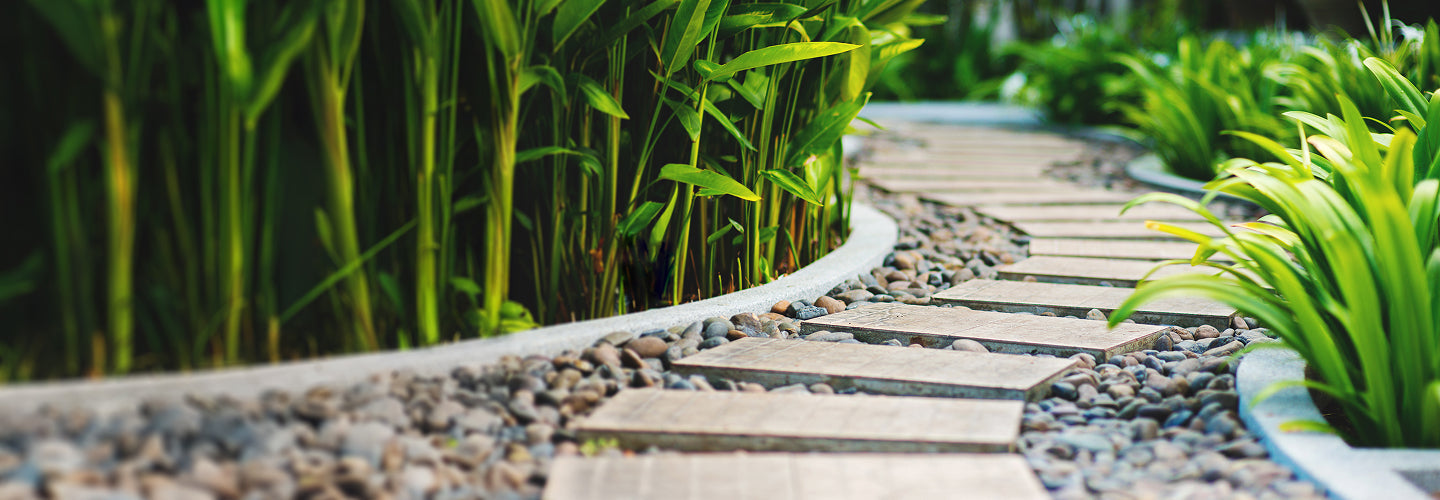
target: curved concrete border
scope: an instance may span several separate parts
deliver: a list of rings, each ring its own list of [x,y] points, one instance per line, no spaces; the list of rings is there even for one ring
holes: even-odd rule
[[[186,394],[229,394],[236,397],[255,396],[268,389],[293,390],[319,384],[334,384],[360,380],[374,373],[407,368],[423,375],[445,374],[459,366],[491,363],[506,355],[554,355],[566,350],[581,350],[613,331],[642,332],[715,316],[728,317],[736,313],[767,311],[777,301],[815,298],[848,279],[881,264],[898,239],[897,223],[870,206],[855,204],[851,214],[852,233],[844,245],[803,269],[764,285],[705,300],[619,316],[552,326],[489,339],[479,339],[411,351],[374,353],[255,367],[212,370],[189,374],[142,375],[93,381],[68,381],[19,385],[0,389],[0,411],[28,411],[47,404],[59,407],[83,406],[104,414],[136,401],[159,398],[178,398]]]
[[[1126,167],[1126,174],[1140,182],[1157,189],[1182,195],[1199,200],[1208,192],[1204,187],[1205,182],[1194,180],[1169,173],[1158,156],[1153,153],[1147,153],[1131,161]],[[1255,207],[1252,202],[1227,194],[1221,193],[1216,198],[1220,200]]]
[[[1304,380],[1304,362],[1294,350],[1265,348],[1246,354],[1238,368],[1237,384],[1241,402],[1241,416],[1248,428],[1260,435],[1273,460],[1291,467],[1304,478],[1317,484],[1333,496],[1344,499],[1425,500],[1433,498],[1421,488],[1433,491],[1440,490],[1440,450],[1352,448],[1337,436],[1318,432],[1284,432],[1278,427],[1287,422],[1303,420],[1324,422],[1323,417],[1304,387],[1288,387],[1256,405],[1249,404],[1258,392],[1276,382]]]

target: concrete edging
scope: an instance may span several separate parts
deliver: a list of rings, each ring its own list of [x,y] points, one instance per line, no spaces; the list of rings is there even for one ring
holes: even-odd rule
[[[852,232],[845,244],[808,266],[768,284],[700,301],[619,316],[557,325],[494,338],[474,340],[402,352],[392,351],[253,367],[210,370],[187,374],[140,375],[92,381],[67,381],[27,384],[0,388],[0,412],[25,412],[47,405],[64,408],[82,406],[103,414],[142,400],[179,398],[186,394],[227,394],[237,397],[255,396],[269,389],[294,390],[321,384],[354,382],[376,373],[404,368],[428,376],[446,374],[458,366],[491,363],[507,355],[555,355],[567,350],[580,350],[613,331],[641,332],[714,316],[728,317],[738,313],[767,311],[778,300],[812,299],[828,292],[834,286],[880,265],[899,237],[897,223],[871,206],[854,204],[851,215]]]
[[[1250,404],[1259,391],[1277,382],[1304,380],[1304,362],[1295,351],[1285,348],[1263,348],[1245,355],[1238,368],[1237,387],[1241,401],[1240,412],[1246,426],[1261,437],[1273,460],[1291,467],[1303,478],[1315,483],[1334,497],[1352,500],[1368,499],[1385,500],[1425,500],[1434,498],[1422,489],[1440,490],[1440,450],[1352,448],[1338,436],[1319,432],[1284,432],[1279,427],[1288,422],[1299,420],[1325,422],[1305,387],[1288,387],[1257,404]]]
[[[1159,190],[1179,194],[1198,200],[1209,192],[1203,186],[1207,183],[1172,174],[1168,172],[1158,156],[1152,152],[1143,154],[1126,165],[1125,171],[1128,176],[1144,184]],[[1229,194],[1219,193],[1215,199],[1258,208],[1255,204],[1247,200]]]

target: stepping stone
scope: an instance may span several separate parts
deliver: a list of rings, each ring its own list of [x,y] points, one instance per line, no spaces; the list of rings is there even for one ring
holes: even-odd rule
[[[1197,245],[1187,241],[1159,241],[1062,238],[1036,238],[1029,241],[1029,255],[1038,256],[1094,257],[1117,259],[1152,260],[1191,259],[1194,255]],[[1223,259],[1224,255],[1218,254],[1211,258]]]
[[[930,178],[926,179],[912,178],[872,179],[872,183],[888,191],[897,192],[919,192],[938,193],[1016,191],[1051,192],[1065,192],[1075,190],[1075,185],[1037,179],[1004,181],[996,180],[958,180]]]
[[[1186,241],[1171,234],[1147,228],[1144,222],[1136,221],[1103,221],[1101,222],[1018,222],[1014,224],[1017,228],[1033,237],[1056,238],[1130,239],[1173,241]],[[1171,224],[1211,237],[1224,236],[1223,231],[1211,224],[1204,222],[1176,222]]]
[[[1131,288],[1122,288],[1031,282],[987,280],[978,279],[968,281],[934,295],[932,299],[944,303],[952,303],[978,310],[1039,313],[1048,311],[1060,316],[1084,317],[1092,309],[1098,309],[1108,316],[1135,291]],[[1228,328],[1229,318],[1236,310],[1220,303],[1193,297],[1163,299],[1147,303],[1130,317],[1135,321],[1146,324],[1164,324],[1191,327],[1207,324],[1220,329]]]
[[[1011,173],[1006,171],[946,170],[922,167],[881,167],[877,168],[862,164],[860,173],[861,177],[872,180],[923,180],[952,181],[956,180],[989,181],[1034,182],[1043,178],[1040,174],[1028,175]]]
[[[923,196],[936,201],[958,205],[1055,205],[1078,204],[1110,204],[1129,201],[1135,195],[1127,193],[1077,188],[1066,192],[1030,192],[1024,191],[954,194],[927,194]]]
[[[861,176],[868,178],[897,178],[956,179],[992,179],[1037,180],[1044,179],[1044,169],[1035,167],[986,166],[968,167],[939,166],[926,163],[890,164],[881,166],[867,163],[861,166]]]
[[[949,498],[1044,500],[1050,497],[1024,458],[1013,454],[861,454],[731,453],[723,454],[649,454],[630,457],[558,457],[551,468],[542,498],[546,500],[863,500]]]
[[[952,452],[1011,452],[1017,438],[1024,401],[881,396],[859,396],[633,389],[624,390],[575,425],[581,440],[614,438],[626,449],[643,449],[650,446],[685,451],[796,451],[929,453]]]
[[[1169,205],[1149,204],[1133,208],[1124,214],[1119,213],[1124,204],[1070,205],[1018,206],[997,205],[976,207],[978,211],[995,218],[1010,222],[1081,221],[1102,221],[1131,220],[1135,221],[1156,220],[1171,222],[1203,221],[1203,218],[1184,208]]]
[[[825,382],[837,389],[855,388],[866,393],[911,396],[933,396],[962,398],[1036,400],[1043,397],[1052,382],[1074,365],[1074,360],[932,349],[913,349],[795,340],[745,338],[674,362],[672,370],[685,376],[700,374],[712,380],[725,379],[758,383],[771,388],[797,383],[810,384]]]
[[[1155,263],[1146,261],[1075,257],[1035,256],[1013,264],[1002,265],[996,268],[1001,279],[1012,280],[1022,280],[1031,275],[1039,282],[1090,285],[1107,285],[1119,287],[1134,287],[1156,267]],[[1218,274],[1220,270],[1210,267],[1195,267],[1182,265],[1159,268],[1146,279],[1152,279],[1179,274],[1190,273]]]
[[[866,162],[867,165],[884,165],[879,168],[908,168],[923,167],[939,171],[986,172],[1007,172],[1013,175],[1022,173],[1027,175],[1040,176],[1049,168],[1048,164],[1039,162],[995,161],[977,161],[959,158],[951,158],[922,155],[901,157],[875,157]]]
[[[1112,356],[1149,348],[1163,329],[1159,326],[1135,324],[1121,324],[1111,331],[1102,321],[970,310],[962,308],[946,308],[887,303],[871,304],[805,321],[801,325],[801,333],[808,334],[823,330],[851,332],[859,341],[879,343],[889,339],[897,339],[903,344],[919,343],[929,347],[943,347],[963,338],[975,340],[994,353],[1041,353],[1064,357],[1083,352],[1089,353],[1102,362]]]

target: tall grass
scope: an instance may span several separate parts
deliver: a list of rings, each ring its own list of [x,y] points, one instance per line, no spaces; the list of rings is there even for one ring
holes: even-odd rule
[[[895,0],[777,3],[714,0],[295,0],[213,0],[188,4],[147,0],[33,0],[2,20],[10,37],[26,40],[24,82],[7,82],[2,108],[33,125],[3,139],[22,174],[1,190],[14,203],[49,216],[18,223],[23,245],[0,253],[0,309],[33,311],[0,336],[0,377],[25,378],[195,368],[376,349],[412,347],[688,301],[762,283],[813,261],[842,241],[848,227],[848,178],[838,140],[866,101],[882,67],[922,42],[905,36],[919,2]]]

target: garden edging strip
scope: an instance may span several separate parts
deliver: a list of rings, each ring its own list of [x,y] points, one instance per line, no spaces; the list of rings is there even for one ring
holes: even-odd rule
[[[1317,432],[1284,432],[1279,426],[1292,421],[1325,421],[1305,387],[1288,387],[1257,404],[1250,404],[1260,391],[1274,383],[1303,380],[1305,364],[1298,354],[1288,349],[1258,349],[1245,356],[1238,369],[1237,384],[1241,402],[1241,415],[1247,426],[1261,437],[1273,460],[1289,466],[1303,477],[1319,485],[1335,497],[1346,499],[1421,500],[1433,498],[1411,480],[1431,490],[1440,489],[1440,450],[1352,448],[1338,436]]]
[[[235,397],[256,396],[269,389],[294,390],[321,384],[334,384],[358,380],[375,373],[403,369],[427,376],[447,374],[457,366],[491,363],[507,355],[555,355],[567,350],[581,350],[613,331],[642,332],[714,316],[728,317],[743,312],[766,311],[780,300],[813,299],[828,292],[832,287],[882,264],[898,239],[897,223],[871,206],[854,204],[851,215],[852,232],[845,244],[808,266],[768,284],[709,299],[625,315],[563,324],[487,339],[479,339],[411,351],[392,351],[253,367],[136,376],[90,381],[68,381],[15,385],[0,389],[1,412],[24,413],[46,405],[62,408],[83,406],[102,415],[146,399],[176,399],[188,394],[228,394]]]

